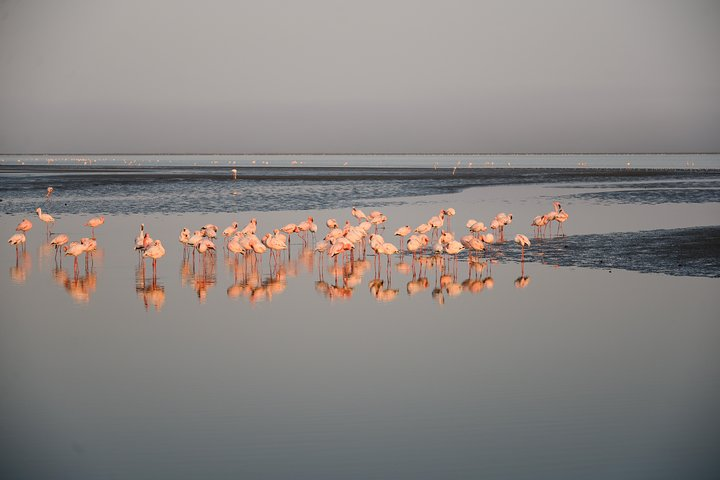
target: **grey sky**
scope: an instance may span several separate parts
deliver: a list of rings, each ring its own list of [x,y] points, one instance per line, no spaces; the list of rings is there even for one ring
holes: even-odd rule
[[[567,152],[720,151],[720,2],[716,0],[620,0],[592,1],[573,0],[423,1],[419,0],[189,1],[162,0],[58,1],[0,0],[0,153],[94,153],[393,152]]]

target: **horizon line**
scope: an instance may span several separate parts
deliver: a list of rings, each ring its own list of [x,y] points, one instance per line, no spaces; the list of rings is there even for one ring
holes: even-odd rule
[[[126,156],[252,156],[454,156],[507,156],[540,155],[554,156],[563,155],[581,155],[585,156],[594,155],[719,155],[720,151],[706,152],[666,152],[659,151],[655,152],[524,152],[520,153],[504,152],[489,152],[481,153],[459,152],[444,152],[422,153],[411,152],[407,153],[369,153],[347,152],[343,153],[333,152],[328,153],[306,152],[281,153],[265,152],[243,153],[216,153],[204,152],[180,153],[176,152],[168,153],[153,153],[149,152],[139,153],[104,152],[100,153],[82,152],[19,153],[0,153],[0,156],[70,156],[74,155],[103,156],[121,155]]]

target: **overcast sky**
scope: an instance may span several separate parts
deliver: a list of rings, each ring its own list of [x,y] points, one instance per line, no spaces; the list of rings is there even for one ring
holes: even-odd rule
[[[720,0],[542,0],[434,0],[310,0],[258,1],[96,0],[76,1],[0,0],[0,153],[162,153],[419,152],[639,152],[720,151]]]

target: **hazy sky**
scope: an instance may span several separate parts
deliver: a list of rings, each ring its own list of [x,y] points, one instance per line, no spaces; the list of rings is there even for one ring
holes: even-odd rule
[[[78,1],[0,0],[0,153],[279,152],[521,152],[720,151],[720,0],[521,0],[473,1],[373,0],[197,1],[153,0]]]

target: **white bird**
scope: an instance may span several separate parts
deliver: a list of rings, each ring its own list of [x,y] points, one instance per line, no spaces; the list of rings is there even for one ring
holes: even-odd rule
[[[135,241],[135,249],[140,251],[143,247],[144,233],[144,224],[141,223],[141,226],[139,234],[136,238]]]

